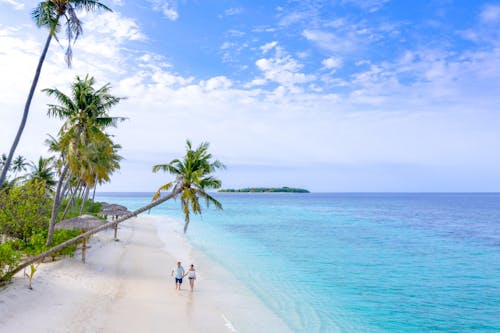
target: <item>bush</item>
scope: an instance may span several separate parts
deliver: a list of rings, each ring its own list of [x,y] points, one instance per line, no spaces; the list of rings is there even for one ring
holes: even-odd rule
[[[12,248],[11,242],[7,242],[0,245],[0,284],[10,281],[12,276],[10,273],[12,269],[16,267],[19,262],[21,258],[21,254]]]
[[[0,191],[0,234],[2,234],[28,242],[33,233],[47,228],[51,209],[51,201],[42,182],[30,182],[20,186],[16,186],[8,189]]]
[[[66,241],[75,237],[76,237],[82,233],[82,231],[78,230],[56,230],[53,237],[53,241],[51,245],[51,247],[53,247]],[[54,257],[58,255],[66,255],[73,256],[76,250],[76,244],[75,244],[68,246],[57,252],[52,256]]]
[[[64,219],[68,219],[82,215],[80,213],[81,205],[83,198],[74,198],[72,204],[67,213]],[[101,203],[97,202],[92,202],[91,200],[87,200],[84,207],[83,214],[95,215],[101,211]],[[62,220],[64,212],[66,209],[67,205],[71,203],[69,199],[64,199],[61,204],[61,207],[58,214],[58,220]]]
[[[43,231],[35,234],[31,236],[30,241],[19,248],[23,252],[30,256],[34,256],[39,254],[53,247],[66,241],[79,235],[82,232],[79,230],[55,230],[52,243],[50,247],[46,247],[47,231]],[[76,245],[71,245],[53,254],[52,257],[53,259],[59,255],[66,255],[73,256],[76,250]]]

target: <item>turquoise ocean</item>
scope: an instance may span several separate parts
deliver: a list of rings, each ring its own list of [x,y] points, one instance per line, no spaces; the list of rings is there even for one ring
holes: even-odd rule
[[[287,323],[291,331],[304,332],[500,332],[500,194],[339,194],[215,193],[225,210],[206,209],[202,217],[193,217],[187,236],[192,246],[229,271],[267,306]],[[96,200],[119,203],[133,210],[150,202],[151,193],[99,193]],[[172,201],[154,209],[151,214],[177,218],[182,223],[179,202]]]

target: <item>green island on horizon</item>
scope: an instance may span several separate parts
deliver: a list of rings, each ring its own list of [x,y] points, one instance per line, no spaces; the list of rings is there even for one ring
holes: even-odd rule
[[[279,188],[267,187],[253,187],[253,188],[231,189],[222,189],[217,192],[228,192],[233,193],[231,192],[252,193],[262,193],[266,192],[275,193],[309,193],[311,192],[306,189],[297,188],[283,187]]]

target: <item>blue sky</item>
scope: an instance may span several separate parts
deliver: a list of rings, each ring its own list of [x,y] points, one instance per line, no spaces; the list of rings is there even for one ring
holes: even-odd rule
[[[76,74],[92,73],[100,84],[111,83],[116,95],[129,97],[112,112],[128,117],[128,121],[112,132],[124,148],[122,170],[101,190],[146,191],[154,189],[166,176],[151,175],[151,165],[182,155],[185,138],[210,142],[215,155],[227,164],[228,169],[220,175],[226,187],[265,186],[300,186],[318,191],[500,191],[500,157],[496,150],[500,143],[499,125],[500,83],[500,1],[407,1],[383,0],[279,1],[111,0],[104,2],[114,9],[114,13],[81,14],[85,32],[75,46],[73,68],[64,66],[62,46],[52,43],[38,88],[53,86],[66,89]],[[46,32],[36,28],[30,20],[30,11],[37,1],[0,0],[0,70],[2,74],[0,108],[0,151],[7,151],[15,131]],[[55,133],[60,123],[45,116],[48,98],[39,92],[35,97],[28,125],[19,152],[33,159],[47,151],[42,142],[48,133]]]

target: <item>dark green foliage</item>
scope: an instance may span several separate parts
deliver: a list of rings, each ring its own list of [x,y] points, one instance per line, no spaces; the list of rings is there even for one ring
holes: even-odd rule
[[[308,190],[299,188],[282,187],[280,188],[268,188],[263,187],[259,188],[254,188],[232,189],[227,189],[219,190],[219,192],[242,192],[249,193],[247,192],[256,193],[266,192],[283,193],[310,193]]]

